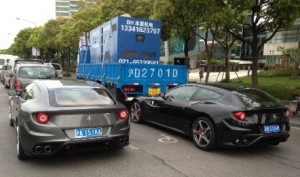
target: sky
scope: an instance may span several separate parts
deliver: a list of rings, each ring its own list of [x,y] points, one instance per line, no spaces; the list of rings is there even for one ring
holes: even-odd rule
[[[10,47],[19,31],[25,28],[30,27],[34,28],[36,23],[36,26],[43,26],[47,21],[51,19],[55,19],[55,0],[0,0],[0,49],[5,49]],[[22,20],[17,20],[18,17]]]

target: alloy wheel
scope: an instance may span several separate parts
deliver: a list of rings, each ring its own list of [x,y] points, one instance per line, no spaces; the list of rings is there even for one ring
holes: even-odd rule
[[[141,122],[141,108],[139,103],[138,102],[134,102],[131,106],[131,118],[133,122],[137,123]]]
[[[202,117],[197,119],[196,119],[193,124],[192,128],[193,138],[194,143],[195,141],[196,146],[203,150],[210,150],[214,148],[215,148],[216,140],[215,129],[213,125],[210,120],[204,117]]]

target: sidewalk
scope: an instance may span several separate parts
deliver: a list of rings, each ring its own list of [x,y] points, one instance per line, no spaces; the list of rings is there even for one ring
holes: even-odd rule
[[[189,82],[197,83],[206,83],[205,82],[205,74],[201,81],[201,82],[200,81],[199,73],[199,69],[194,69],[196,70],[190,70],[189,77]],[[211,72],[209,78],[209,83],[218,82],[224,79],[225,77],[225,73],[221,72]],[[296,115],[292,115],[290,118],[290,125],[294,127],[300,127],[300,113],[299,111]],[[230,78],[233,79],[239,77],[243,77],[248,75],[248,71],[246,70],[241,70],[237,72],[230,72]],[[284,103],[288,106],[289,103],[287,102]],[[251,74],[250,72],[249,74]]]

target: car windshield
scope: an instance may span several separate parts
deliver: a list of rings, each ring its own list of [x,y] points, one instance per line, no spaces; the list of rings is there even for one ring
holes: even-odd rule
[[[5,59],[0,59],[0,65],[4,65],[5,63]]]
[[[32,79],[51,79],[56,78],[56,73],[54,69],[55,68],[49,67],[41,67],[33,66],[35,67],[29,66],[25,66],[27,67],[21,67],[18,73],[18,77]]]
[[[65,89],[59,89],[54,91],[53,96],[54,99],[52,99],[53,106],[82,106],[105,105],[113,105],[114,101],[106,90],[102,89],[97,89],[77,88],[72,89],[68,88],[63,88]]]
[[[281,105],[279,101],[278,101],[270,95],[262,91],[261,91],[254,89],[239,89],[235,91],[232,92],[237,96],[238,96],[247,107],[259,108],[263,108],[276,107]]]

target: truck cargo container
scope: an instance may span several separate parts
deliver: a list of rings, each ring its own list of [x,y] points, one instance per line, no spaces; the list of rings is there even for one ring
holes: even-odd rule
[[[170,88],[182,84],[187,83],[188,77],[187,66],[181,65],[164,65],[159,63],[160,55],[160,48],[161,22],[153,20],[127,17],[123,16],[118,16],[103,24],[80,37],[79,48],[79,56],[76,74],[78,79],[84,79],[97,82],[107,87],[119,101],[129,101],[134,97],[138,95],[158,95]]]

